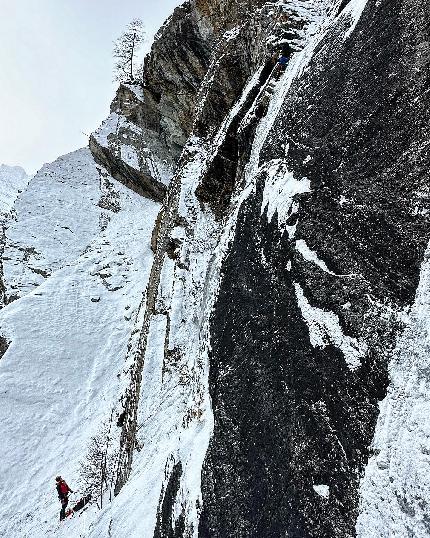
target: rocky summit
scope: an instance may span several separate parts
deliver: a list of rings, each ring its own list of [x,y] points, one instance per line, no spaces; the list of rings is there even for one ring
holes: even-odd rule
[[[107,119],[91,136],[88,147],[59,158],[29,179],[22,170],[0,168],[6,208],[2,213],[0,342],[1,448],[0,537],[175,538],[430,538],[430,181],[430,3],[409,0],[187,0],[178,7],[160,29],[145,60],[142,80],[120,84]],[[91,493],[91,502],[57,527],[55,498],[47,494],[59,469],[75,491],[75,503]]]

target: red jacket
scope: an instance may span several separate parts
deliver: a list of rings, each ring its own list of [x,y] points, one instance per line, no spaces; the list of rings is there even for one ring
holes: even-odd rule
[[[58,485],[56,486],[58,495],[60,499],[63,499],[67,497],[69,492],[73,492],[72,491],[64,480],[62,480],[56,484]]]

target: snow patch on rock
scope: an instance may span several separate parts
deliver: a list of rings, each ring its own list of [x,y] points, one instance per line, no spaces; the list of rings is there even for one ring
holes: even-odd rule
[[[280,226],[284,226],[289,217],[293,215],[298,210],[298,206],[294,201],[294,197],[297,195],[311,192],[310,186],[310,182],[307,178],[297,179],[294,177],[293,173],[289,171],[285,162],[279,158],[267,163],[267,177],[264,189],[261,213],[267,208],[267,215],[269,222],[276,211],[278,218],[278,222]]]
[[[305,296],[300,284],[295,283],[295,290],[299,308],[300,308],[302,315],[308,326],[311,344],[315,347],[325,348],[329,345],[333,345],[342,351],[348,366],[352,371],[360,366],[361,360],[365,355],[367,351],[367,347],[365,343],[360,343],[357,339],[344,335],[337,315],[332,312],[326,311],[311,305]]]
[[[328,499],[330,494],[330,490],[329,486],[325,485],[315,485],[314,483],[313,487],[314,491],[319,495],[324,498]]]
[[[324,261],[319,258],[316,252],[310,249],[304,240],[297,240],[295,244],[296,250],[302,255],[305,260],[313,263],[320,267],[323,271],[327,273],[335,276],[335,273],[331,272],[327,267]]]
[[[132,167],[136,169],[139,169],[139,160],[136,149],[134,147],[124,144],[125,145],[121,145],[120,151],[121,159],[122,160],[127,164]]]

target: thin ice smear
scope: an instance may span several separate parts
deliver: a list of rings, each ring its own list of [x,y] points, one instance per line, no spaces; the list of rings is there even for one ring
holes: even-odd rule
[[[332,275],[336,275],[328,269],[324,261],[319,258],[316,252],[310,249],[304,240],[297,240],[295,244],[296,250],[302,255],[305,260],[313,263],[319,267],[325,272]]]
[[[352,19],[352,23],[347,31],[344,36],[344,40],[348,39],[354,31],[356,27],[367,4],[368,0],[351,0],[344,10],[341,16],[346,16]]]

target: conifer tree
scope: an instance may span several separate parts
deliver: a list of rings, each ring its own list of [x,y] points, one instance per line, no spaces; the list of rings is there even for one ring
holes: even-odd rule
[[[129,24],[126,29],[115,42],[114,45],[113,55],[116,60],[114,71],[114,79],[120,82],[134,82],[138,69],[136,66],[138,60],[137,55],[139,48],[143,42],[145,37],[143,22],[139,19],[134,19]]]

